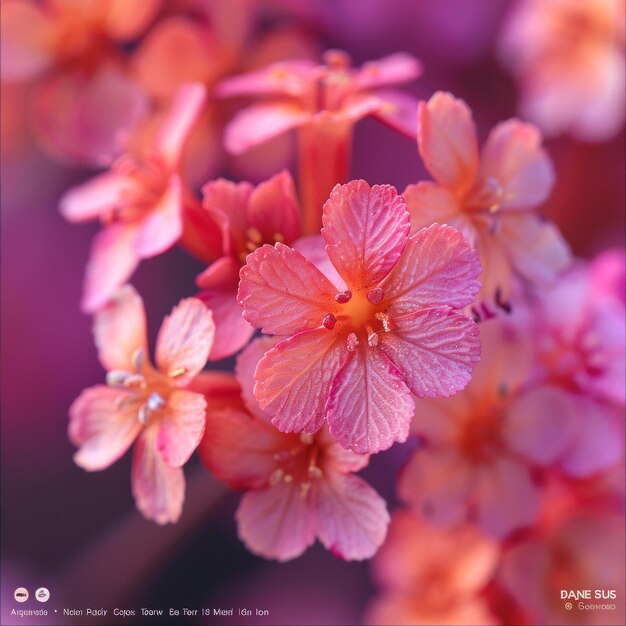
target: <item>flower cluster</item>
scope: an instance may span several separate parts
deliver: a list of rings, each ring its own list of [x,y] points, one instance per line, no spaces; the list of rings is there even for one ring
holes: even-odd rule
[[[89,472],[108,468],[134,444],[131,490],[140,513],[159,524],[176,523],[184,509],[184,466],[197,448],[205,469],[233,490],[245,490],[235,515],[239,536],[252,553],[282,562],[299,556],[316,541],[345,560],[373,559],[373,574],[382,591],[365,612],[368,623],[532,623],[563,618],[547,588],[619,588],[619,571],[609,581],[583,543],[590,533],[602,533],[609,552],[619,540],[621,490],[608,480],[624,460],[624,253],[615,249],[592,260],[576,259],[557,225],[540,212],[560,177],[541,134],[566,130],[598,140],[615,130],[615,71],[623,66],[623,37],[607,19],[609,2],[522,1],[501,35],[501,55],[523,82],[521,110],[534,124],[514,117],[495,124],[479,150],[482,120],[464,100],[439,90],[420,101],[405,85],[422,75],[422,63],[400,51],[355,68],[346,52],[328,49],[322,56],[302,25],[306,11],[295,1],[288,12],[288,32],[257,27],[265,2],[166,3],[5,0],[2,5],[3,81],[31,80],[38,139],[58,157],[105,170],[63,193],[59,209],[68,222],[99,221],[86,266],[82,310],[93,317],[94,338],[107,383],[84,390],[70,407],[69,438],[76,447],[75,463]],[[410,140],[432,180],[405,179],[404,190],[350,176],[354,126],[370,115]],[[177,246],[192,254],[204,267],[160,328],[150,362],[144,302],[129,282],[140,264]],[[389,514],[385,500],[358,474],[373,457],[409,440],[412,444],[396,485],[403,507]],[[587,37],[592,41],[570,58],[570,42]],[[290,140],[295,139],[296,183],[290,172]]]

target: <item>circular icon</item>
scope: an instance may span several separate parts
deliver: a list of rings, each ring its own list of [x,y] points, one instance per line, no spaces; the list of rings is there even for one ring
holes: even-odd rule
[[[571,603],[569,602],[568,601],[565,605],[565,607],[567,610],[571,610],[573,607]]]
[[[35,596],[38,602],[46,602],[48,601],[50,597],[50,593],[48,589],[44,587],[43,587],[36,589]]]
[[[22,587],[18,588],[14,591],[14,599],[18,602],[25,602],[28,600],[29,594],[27,589]]]

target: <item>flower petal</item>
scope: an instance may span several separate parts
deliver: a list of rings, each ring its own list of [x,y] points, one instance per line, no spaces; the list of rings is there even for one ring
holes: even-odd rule
[[[284,450],[286,446],[293,445],[292,438],[297,439],[296,435],[284,435],[272,426],[248,414],[241,408],[217,408],[207,412],[205,433],[199,449],[201,459],[205,466],[220,480],[224,482],[232,489],[254,489],[266,487],[271,476],[278,467],[275,454]]]
[[[309,499],[303,498],[297,484],[281,482],[274,486],[248,492],[242,498],[235,516],[237,521],[239,536],[250,551],[257,555],[283,562],[300,556],[315,540],[315,532]]]
[[[93,332],[100,362],[106,370],[123,370],[129,372],[135,371],[135,358],[139,350],[143,351],[144,357],[147,356],[147,342],[146,315],[142,299],[131,285],[124,285],[113,297],[94,317]]]
[[[543,466],[550,464],[560,458],[571,444],[574,436],[574,414],[577,410],[575,396],[555,387],[543,386],[524,393],[513,402],[507,411],[503,426],[503,435],[509,446],[524,458]]]
[[[402,194],[409,212],[411,225],[411,236],[421,229],[435,223],[444,224],[449,224],[454,218],[458,218],[461,211],[456,196],[443,186],[429,181],[422,181],[416,184],[408,185]]]
[[[325,328],[321,328],[300,333],[279,343],[263,357],[257,367],[255,376],[256,380],[255,395],[262,409],[272,416],[272,423],[282,432],[296,432],[305,431],[311,434],[315,433],[322,425],[326,409],[326,403],[331,384],[347,357],[348,353],[343,342],[339,341],[334,333]]]
[[[154,18],[161,6],[163,0],[110,0],[107,7],[104,29],[108,35],[121,41],[126,41],[134,39],[139,36]]]
[[[387,355],[398,369],[401,376],[413,393],[419,397],[449,397],[464,388],[470,382],[473,367],[480,359],[480,346],[478,326],[469,318],[446,307],[424,310],[394,319],[395,327],[391,332],[380,334],[380,347]]]
[[[371,188],[364,180],[356,180],[344,185],[336,185],[323,209],[323,228],[322,233],[327,245],[328,254],[333,264],[349,286],[355,290],[374,286],[387,276],[400,257],[405,246],[410,228],[408,211],[401,197],[391,185],[375,185]]]
[[[411,55],[404,53],[395,53],[375,61],[366,62],[355,74],[354,80],[356,86],[360,89],[369,89],[384,86],[397,84],[414,80],[422,73],[422,65],[416,58]]]
[[[171,169],[176,168],[180,162],[185,143],[204,106],[206,98],[206,88],[200,83],[187,83],[180,86],[177,90],[169,113],[156,138],[155,150],[162,157],[165,164]]]
[[[255,330],[242,316],[242,309],[237,302],[237,289],[239,266],[233,257],[225,256],[215,262],[196,279],[196,283],[203,289],[196,297],[202,301],[212,313],[215,326],[215,339],[208,360],[216,361],[232,355],[237,352],[248,343]]]
[[[135,225],[119,223],[107,226],[96,235],[92,243],[89,260],[86,267],[83,296],[81,302],[81,309],[86,313],[93,313],[109,301],[115,292],[127,282],[139,263],[134,247],[137,229]]]
[[[465,191],[473,184],[479,165],[479,158],[475,127],[470,110],[462,100],[456,99],[449,93],[436,92],[427,103],[420,102],[418,114],[418,147],[426,168],[436,181],[458,193]]]
[[[262,336],[251,342],[238,356],[235,367],[235,374],[241,388],[241,397],[247,409],[254,415],[268,422],[269,418],[260,407],[258,402],[254,394],[255,380],[254,376],[257,366],[260,361],[277,343],[277,338]]]
[[[540,131],[534,126],[515,119],[511,119],[497,125],[490,133],[483,150],[480,169],[483,179],[494,178],[503,188],[504,198],[500,205],[500,209],[521,209],[534,207],[542,203],[548,198],[555,181],[555,176],[551,160],[541,145],[542,139]]]
[[[532,214],[521,214],[517,215],[508,215],[500,221],[496,236],[500,240],[516,271],[533,284],[539,286],[549,284],[555,280],[558,273],[565,269],[572,260],[570,248],[555,224]]]
[[[126,391],[103,386],[97,386],[85,389],[70,407],[69,438],[79,449],[74,456],[76,464],[89,471],[105,469],[121,457],[128,449],[141,430],[137,412],[138,408],[136,404],[122,402],[128,397]]]
[[[385,538],[390,518],[384,501],[379,494],[362,479],[356,476],[333,472],[324,475],[316,492],[316,501],[315,518],[318,536],[322,544],[335,555],[347,560],[361,560],[371,558],[382,544]]]
[[[296,251],[278,242],[274,247],[265,244],[247,257],[247,264],[241,269],[238,301],[244,310],[243,315],[252,325],[270,334],[288,335],[306,329],[316,328],[320,326],[324,317],[335,310],[337,306],[334,298],[336,290],[317,268]]]
[[[247,208],[247,216],[249,225],[259,231],[263,241],[280,241],[289,244],[299,237],[301,229],[299,207],[292,178],[288,171],[284,170],[268,180],[261,183],[252,191]]]
[[[327,416],[331,435],[345,448],[360,454],[373,453],[389,448],[395,441],[404,442],[408,436],[410,423],[415,410],[414,404],[409,391],[396,368],[383,352],[377,348],[365,348],[361,346],[355,350],[347,363],[334,380],[327,405]]]
[[[477,252],[466,242],[461,234],[451,227],[435,224],[410,237],[404,252],[397,264],[381,286],[387,299],[392,301],[392,315],[399,316],[408,314],[424,308],[446,305],[456,309],[461,308],[473,302],[480,285],[477,279],[481,272]]]
[[[403,134],[408,138],[415,139],[418,131],[418,100],[411,94],[394,90],[383,90],[376,92],[376,97],[380,100],[381,104],[372,114],[374,118],[382,122],[392,129]]]
[[[172,392],[169,398],[160,423],[156,443],[157,449],[160,453],[163,460],[172,467],[180,467],[186,463],[193,452],[198,446],[204,432],[206,401],[202,394],[178,389]]]
[[[158,255],[172,247],[183,233],[182,206],[182,183],[178,175],[172,175],[166,189],[156,205],[152,207],[146,217],[140,222],[135,243],[135,249],[139,258],[148,258]]]
[[[299,252],[309,261],[315,265],[336,288],[338,292],[342,292],[346,290],[347,286],[331,262],[327,252],[324,240],[321,235],[311,235],[300,238],[292,244],[293,249]]]
[[[156,342],[156,361],[160,371],[169,376],[173,376],[173,384],[179,387],[184,387],[205,365],[213,342],[215,329],[211,313],[200,300],[193,298],[188,298],[181,301],[164,320],[159,331]]]
[[[148,519],[153,520],[160,525],[177,522],[181,515],[185,494],[185,481],[182,469],[169,466],[162,458],[156,448],[156,429],[148,428],[137,440],[135,447],[131,472],[132,491],[138,510]]]
[[[294,104],[279,102],[270,102],[268,103],[254,104],[239,112],[226,127],[224,135],[224,145],[229,152],[235,155],[241,154],[254,147],[303,124],[310,120],[311,114]]]

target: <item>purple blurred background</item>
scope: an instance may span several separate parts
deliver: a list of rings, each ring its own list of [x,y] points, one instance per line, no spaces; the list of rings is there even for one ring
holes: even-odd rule
[[[89,474],[74,465],[66,432],[68,407],[81,390],[104,379],[91,336],[90,319],[78,311],[84,267],[95,225],[72,227],[58,215],[58,199],[67,188],[93,175],[92,171],[71,169],[46,157],[34,142],[20,98],[20,87],[3,87],[1,202],[2,206],[2,441],[2,604],[9,609],[15,587],[49,587],[52,599],[46,605],[24,604],[24,608],[47,608],[52,616],[35,623],[83,623],[84,618],[60,618],[53,609],[87,606],[110,609],[104,623],[124,623],[110,618],[112,608],[234,608],[269,609],[270,618],[210,618],[205,623],[357,624],[372,590],[366,564],[344,563],[316,546],[297,561],[279,565],[251,556],[237,538],[233,514],[239,497],[217,484],[195,459],[187,467],[188,495],[181,523],[163,529],[144,520],[134,509],[130,488],[128,455],[106,471]],[[309,28],[319,34],[323,46],[347,49],[356,64],[400,50],[415,54],[424,62],[425,74],[411,90],[422,99],[443,88],[466,100],[475,114],[481,141],[494,124],[516,114],[516,85],[494,58],[494,40],[509,3],[498,0],[395,0],[337,0],[319,3]],[[587,145],[565,137],[546,142],[557,171],[557,186],[543,212],[557,222],[576,254],[586,258],[609,246],[624,246],[624,130],[614,141]],[[413,143],[368,120],[357,126],[352,175],[376,183],[391,183],[399,188],[426,177]],[[143,263],[133,280],[147,305],[151,333],[179,298],[195,293],[194,276],[204,267],[179,249]],[[374,459],[365,476],[394,506],[394,476],[406,453],[406,447],[398,446]],[[204,623],[202,619],[179,616],[172,623]],[[2,623],[28,623],[17,618]]]

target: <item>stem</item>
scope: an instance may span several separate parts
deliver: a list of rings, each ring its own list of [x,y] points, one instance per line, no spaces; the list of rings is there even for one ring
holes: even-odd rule
[[[298,162],[299,190],[303,213],[303,235],[319,234],[322,224],[322,208],[334,186],[347,181],[350,162],[352,138],[352,124],[347,120],[334,121],[324,117],[300,128],[298,132]]]

